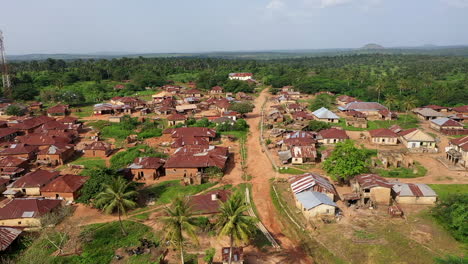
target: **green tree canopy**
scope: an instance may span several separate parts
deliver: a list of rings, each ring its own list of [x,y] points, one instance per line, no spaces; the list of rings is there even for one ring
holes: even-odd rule
[[[11,105],[9,106],[8,106],[5,112],[7,115],[14,116],[21,116],[25,115],[26,111],[25,107],[22,107],[18,105]]]
[[[243,115],[247,113],[252,112],[254,108],[254,106],[252,103],[248,102],[240,102],[238,103],[233,103],[230,107],[229,109],[233,111],[235,111]]]
[[[307,128],[307,130],[312,131],[318,131],[331,128],[331,124],[329,123],[324,122],[316,120],[311,120],[308,125]]]
[[[77,201],[83,203],[90,203],[92,199],[95,199],[98,194],[104,190],[104,185],[113,183],[117,177],[117,173],[112,169],[102,167],[90,170],[86,170],[87,175],[85,175],[90,177],[89,178],[81,189],[80,191],[80,195]]]
[[[122,214],[126,215],[127,211],[128,210],[136,207],[136,203],[134,200],[138,193],[133,189],[132,182],[127,182],[123,177],[119,177],[110,184],[104,184],[104,190],[98,194],[95,201],[95,205],[103,210],[105,213],[110,214],[117,211],[120,225],[122,233],[125,237],[127,235],[122,223],[121,216]]]
[[[325,161],[323,164],[323,167],[328,174],[330,174],[333,179],[339,181],[347,181],[351,179],[356,175],[363,173],[368,172],[369,168],[369,160],[373,153],[369,150],[364,148],[360,148],[355,146],[353,141],[347,140],[344,142],[337,143],[335,148],[329,157]]]

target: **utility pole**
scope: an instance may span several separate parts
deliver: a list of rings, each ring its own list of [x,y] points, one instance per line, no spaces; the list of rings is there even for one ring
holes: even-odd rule
[[[2,75],[3,93],[6,98],[11,98],[11,85],[10,78],[8,73],[8,69],[4,46],[3,37],[2,31],[0,31],[0,68]]]

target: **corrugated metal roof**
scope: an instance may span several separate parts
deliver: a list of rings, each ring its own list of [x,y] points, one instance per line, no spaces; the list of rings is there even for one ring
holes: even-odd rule
[[[315,116],[320,119],[339,119],[339,117],[331,111],[324,107],[323,107],[319,109],[314,111],[313,114]]]
[[[416,196],[417,197],[435,197],[437,196],[436,192],[427,185],[425,184],[417,183],[411,184],[399,182],[394,182],[392,187],[393,191],[399,195],[399,196],[408,197]]]
[[[323,204],[337,207],[337,205],[326,195],[322,193],[309,191],[307,191],[296,194],[298,201],[302,203],[303,207],[309,210]]]

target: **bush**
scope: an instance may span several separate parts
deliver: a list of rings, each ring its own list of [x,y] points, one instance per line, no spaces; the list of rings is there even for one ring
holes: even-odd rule
[[[97,169],[88,170],[89,175],[89,179],[85,183],[80,191],[80,195],[76,202],[78,202],[87,204],[91,202],[91,200],[95,198],[96,195],[104,190],[104,184],[110,184],[117,178],[117,174],[114,170],[107,168],[95,168]]]
[[[445,200],[439,200],[436,206],[432,210],[432,214],[442,226],[448,230],[452,234],[454,238],[464,243],[468,243],[468,194],[465,193],[461,194],[449,195]]]
[[[8,115],[13,116],[21,116],[25,115],[26,111],[26,109],[17,105],[12,105],[8,106],[5,113]]]
[[[230,107],[229,109],[233,111],[235,111],[243,115],[247,113],[252,112],[254,108],[254,106],[252,103],[248,102],[241,102],[239,103],[233,103]]]
[[[312,131],[318,131],[331,128],[331,124],[324,122],[315,120],[311,120],[313,121],[310,121],[307,127],[307,130]]]
[[[111,157],[110,161],[112,169],[118,169],[125,168],[135,160],[135,158],[142,157],[159,157],[164,158],[168,155],[156,151],[150,147],[145,145],[140,145],[128,149],[125,151],[117,153]]]

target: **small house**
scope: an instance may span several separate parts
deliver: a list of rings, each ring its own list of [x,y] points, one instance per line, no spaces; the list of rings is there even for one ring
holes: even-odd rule
[[[416,128],[405,130],[399,132],[400,140],[410,151],[415,152],[437,152],[436,144],[436,140],[430,135]]]
[[[22,229],[1,226],[0,229],[0,252],[7,250],[10,246],[22,233]]]
[[[430,120],[442,117],[446,117],[446,114],[436,111],[430,108],[416,108],[416,109],[412,111],[416,114],[419,119],[424,120]]]
[[[215,86],[210,90],[210,94],[216,95],[217,94],[222,94],[223,92],[223,87],[219,86]]]
[[[79,192],[85,183],[88,179],[88,177],[77,175],[66,174],[59,176],[51,181],[41,188],[41,196],[48,198],[55,199],[59,199],[69,201],[75,201],[79,196]]]
[[[32,146],[20,143],[16,144],[11,144],[6,148],[1,150],[0,153],[0,157],[7,157],[7,156],[23,158],[30,160],[34,159],[38,150],[38,146]]]
[[[464,129],[464,125],[456,121],[446,117],[441,117],[439,118],[438,118],[430,120],[430,127],[438,131],[449,130],[460,130]]]
[[[350,111],[352,110],[361,112],[367,115],[368,116],[379,116],[379,111],[383,110],[387,110],[387,108],[379,103],[375,102],[355,102],[357,101],[346,104],[344,107],[338,107],[340,110],[345,111]]]
[[[339,116],[336,115],[336,114],[324,107],[321,108],[312,112],[316,120],[329,123],[338,123],[339,121]]]
[[[47,114],[49,117],[56,116],[64,116],[68,115],[69,111],[69,106],[67,105],[58,104],[58,105],[51,107],[47,109]]]
[[[309,146],[296,146],[292,147],[290,151],[291,151],[292,164],[301,164],[309,162],[315,162],[317,158],[317,152],[314,144]]]
[[[244,81],[251,80],[253,78],[253,74],[251,73],[229,73],[229,79],[232,80],[240,80]]]
[[[188,197],[188,203],[193,213],[197,215],[206,215],[204,216],[213,215],[219,213],[220,205],[228,200],[231,194],[231,190],[214,190],[203,194],[195,195]]]
[[[174,126],[178,124],[184,124],[186,122],[187,118],[185,115],[177,114],[179,113],[175,113],[167,117],[168,122],[169,126]]]
[[[15,195],[18,193],[28,196],[41,196],[41,188],[57,177],[60,173],[57,171],[51,171],[39,169],[35,171],[30,172],[23,176],[18,179],[8,186],[7,187],[7,195]]]
[[[104,158],[110,155],[112,151],[112,148],[110,144],[106,142],[102,141],[95,141],[90,144],[85,145],[83,149],[84,155],[82,156],[87,157],[99,157]]]
[[[342,142],[348,139],[349,139],[349,137],[344,130],[335,128],[329,128],[331,129],[327,129],[319,131],[318,134],[317,138],[319,143],[326,144],[335,144],[339,142]]]
[[[437,195],[435,191],[425,184],[417,183],[410,183],[394,182],[392,188],[396,202],[400,204],[419,204],[430,205],[434,204],[437,200]]]
[[[455,165],[459,165],[463,167],[468,169],[468,136],[464,136],[464,137],[452,139],[449,142],[449,147],[446,148],[446,159]]]
[[[74,145],[70,144],[66,144],[68,145],[52,145],[47,148],[43,149],[38,152],[36,161],[38,164],[51,166],[55,166],[62,165],[73,156],[75,152],[74,149]]]
[[[6,202],[4,206],[0,208],[0,226],[16,227],[29,228],[36,228],[41,227],[42,224],[41,219],[45,214],[50,213],[56,210],[61,207],[62,201],[57,199],[31,198],[16,198]]]
[[[361,200],[361,204],[371,206],[375,204],[389,205],[391,200],[391,192],[393,185],[391,184],[385,179],[375,174],[362,174],[355,177],[351,182],[351,186],[354,192],[360,194]]]
[[[338,206],[325,194],[320,192],[310,191],[303,191],[305,192],[296,193],[294,194],[296,199],[296,205],[301,211],[308,220],[321,216],[334,216]]]
[[[381,145],[397,145],[398,143],[398,134],[389,129],[383,128],[378,128],[380,129],[369,130],[370,138],[371,143]]]
[[[163,166],[165,162],[165,159],[154,157],[137,157],[133,162],[133,163],[128,166],[132,175],[134,180],[154,180],[164,175],[164,170]]]
[[[323,193],[329,197],[333,202],[338,195],[338,194],[335,188],[331,182],[326,178],[318,174],[314,173],[304,173],[306,174],[297,175],[289,177],[288,180],[290,184],[291,189],[295,194],[306,191],[311,191]]]

